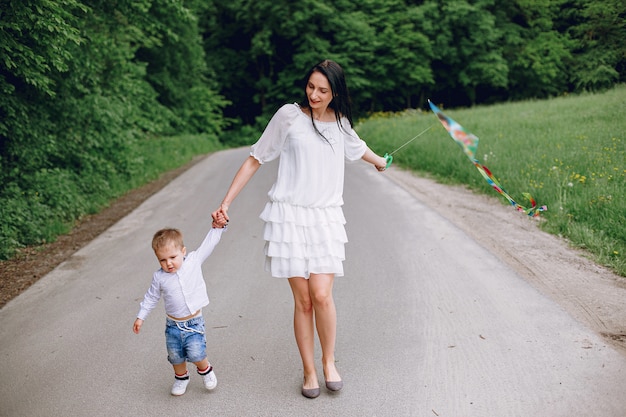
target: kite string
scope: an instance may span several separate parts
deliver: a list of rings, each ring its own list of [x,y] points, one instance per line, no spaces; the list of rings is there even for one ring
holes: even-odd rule
[[[387,155],[392,155],[401,149],[406,146],[414,140],[416,139],[425,133],[437,124],[433,124],[427,128],[411,139],[406,142],[398,148],[392,152]]]

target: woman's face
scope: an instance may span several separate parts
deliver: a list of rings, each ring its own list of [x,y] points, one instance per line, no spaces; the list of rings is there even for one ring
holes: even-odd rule
[[[310,75],[306,88],[306,93],[309,103],[310,108],[313,109],[326,110],[326,109],[332,100],[333,94],[330,85],[326,76],[321,73],[316,71]]]

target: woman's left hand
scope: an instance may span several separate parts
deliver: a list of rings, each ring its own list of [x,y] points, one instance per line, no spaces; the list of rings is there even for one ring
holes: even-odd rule
[[[362,158],[365,161],[374,165],[376,169],[380,172],[385,171],[388,163],[387,159],[378,155],[374,153],[371,149],[368,148]]]
[[[382,164],[375,164],[376,169],[380,172],[386,171],[387,161],[386,159],[381,157],[380,159],[381,159]]]

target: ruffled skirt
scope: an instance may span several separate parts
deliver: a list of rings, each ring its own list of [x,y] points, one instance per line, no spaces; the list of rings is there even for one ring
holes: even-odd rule
[[[336,276],[343,276],[343,260],[345,260],[345,250],[344,246],[347,241],[347,236],[345,230],[345,219],[341,207],[313,208],[298,206],[277,202],[268,202],[260,215],[261,219],[265,221],[264,232],[266,263],[264,268],[274,277],[281,278],[300,277],[309,278],[310,273],[330,273]]]

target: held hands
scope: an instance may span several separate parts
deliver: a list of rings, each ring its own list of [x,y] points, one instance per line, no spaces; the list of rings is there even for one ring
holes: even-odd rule
[[[211,214],[213,222],[212,223],[212,227],[217,228],[222,228],[226,227],[227,223],[229,222],[229,218],[227,214],[228,206],[222,203],[218,209]]]

